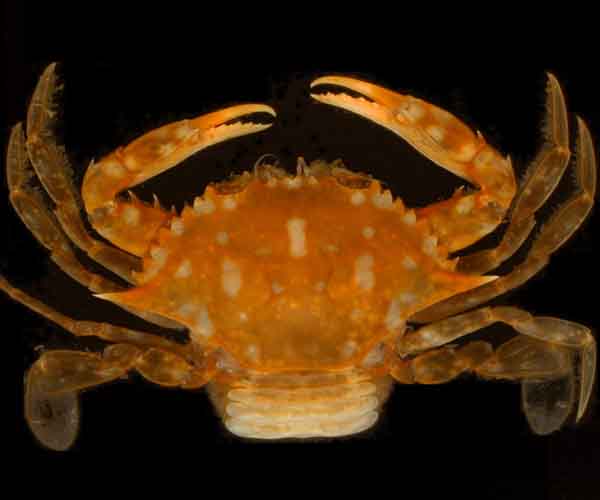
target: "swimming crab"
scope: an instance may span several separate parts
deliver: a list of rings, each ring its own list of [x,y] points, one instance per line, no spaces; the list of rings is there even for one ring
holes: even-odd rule
[[[173,167],[192,154],[222,141],[267,129],[270,125],[241,121],[254,113],[277,114],[270,106],[255,104],[239,105],[155,129],[87,167],[80,196],[91,225],[109,244],[86,229],[65,152],[54,137],[55,64],[42,74],[29,107],[25,132],[20,122],[12,129],[7,155],[7,175],[11,201],[17,213],[59,267],[101,299],[108,300],[151,323],[190,332],[186,344],[107,323],[73,320],[0,279],[1,288],[11,297],[75,335],[99,337],[109,343],[102,353],[46,350],[26,374],[25,411],[29,426],[41,444],[60,451],[71,447],[78,432],[78,391],[123,377],[132,369],[156,384],[187,389],[206,388],[226,428],[237,436],[263,439],[343,436],[373,427],[393,384],[440,384],[469,371],[489,379],[521,380],[523,410],[534,433],[552,433],[573,415],[579,421],[587,407],[595,374],[596,346],[588,327],[553,317],[536,317],[517,307],[477,307],[525,282],[546,266],[550,257],[577,229],[593,206],[596,183],[595,153],[587,126],[577,117],[578,143],[574,169],[579,188],[537,233],[526,259],[503,277],[486,274],[513,255],[534,229],[536,212],[550,196],[570,162],[568,119],[563,94],[555,76],[548,74],[546,140],[519,188],[509,160],[453,115],[425,101],[349,77],[327,76],[316,79],[310,86],[334,86],[338,91],[311,94],[318,101],[351,111],[392,131],[436,164],[473,184],[476,189],[459,189],[450,199],[411,210],[370,176],[348,170],[340,164],[299,159],[295,176],[271,164],[258,164],[250,171],[210,186],[179,214],[121,193]],[[497,321],[510,326],[519,334],[496,349],[483,340],[457,344],[457,340]],[[505,221],[508,225],[498,246],[458,258],[450,257],[490,233]],[[126,285],[86,269],[75,256],[73,245],[130,285]],[[48,196],[34,186],[39,180]]]

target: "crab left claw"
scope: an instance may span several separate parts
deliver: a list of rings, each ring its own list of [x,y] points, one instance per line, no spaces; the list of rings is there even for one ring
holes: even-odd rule
[[[267,113],[276,117],[275,111],[270,106],[259,104],[244,104],[231,107],[192,119],[171,123],[148,133],[137,139],[124,148],[120,148],[89,168],[84,179],[82,190],[86,211],[91,214],[96,209],[110,203],[119,192],[143,182],[171,168],[195,153],[212,145],[237,137],[268,129],[272,124],[241,123],[240,119],[245,116],[257,113]],[[227,123],[233,120],[239,120],[232,123]]]
[[[153,207],[131,196],[129,200],[118,199],[117,195],[124,190],[139,184],[175,166],[192,155],[210,146],[236,137],[258,132],[268,129],[272,124],[262,124],[240,121],[243,117],[258,113],[266,113],[276,117],[275,111],[271,107],[261,104],[244,104],[231,107],[192,119],[171,123],[150,132],[135,140],[124,148],[120,148],[89,167],[85,175],[82,187],[82,197],[92,225],[100,234],[121,248],[135,255],[142,256],[147,251],[149,243],[158,229],[166,224],[173,215],[163,210],[156,202]]]
[[[478,186],[481,190],[476,197],[457,197],[429,208],[427,215],[440,230],[446,229],[451,233],[446,242],[453,251],[463,248],[489,233],[500,223],[516,192],[516,184],[510,160],[501,156],[495,149],[488,145],[480,133],[475,133],[462,122],[451,114],[418,98],[397,93],[371,83],[349,77],[337,76],[324,76],[313,81],[310,86],[331,85],[347,89],[366,97],[353,97],[344,93],[310,94],[318,101],[351,111],[392,131],[404,139],[422,154],[438,165]],[[457,225],[454,218],[446,215],[455,208],[459,215],[465,215]],[[477,219],[475,212],[484,216]],[[467,228],[478,228],[474,233]]]

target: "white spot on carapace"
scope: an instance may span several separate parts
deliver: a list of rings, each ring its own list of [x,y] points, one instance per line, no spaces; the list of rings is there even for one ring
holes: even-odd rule
[[[326,287],[326,283],[323,281],[317,281],[319,282],[315,283],[314,288],[315,291],[320,292],[324,291]]]
[[[303,184],[302,177],[298,176],[294,176],[296,177],[289,177],[285,178],[284,183],[287,188],[291,190],[300,188]]]
[[[221,282],[223,290],[229,297],[233,298],[237,296],[242,285],[242,280],[241,271],[238,265],[232,260],[228,258],[224,258],[222,264],[222,271]]]
[[[102,164],[102,172],[111,177],[116,179],[121,178],[126,174],[126,169],[120,163],[110,161]]]
[[[272,289],[273,293],[277,294],[281,294],[284,290],[284,288],[279,282],[275,281],[273,282],[272,283]]]
[[[191,303],[184,303],[178,308],[176,312],[180,315],[186,318],[191,317],[193,313],[197,310],[197,306],[195,304]]]
[[[426,130],[427,132],[433,140],[439,143],[441,143],[443,140],[445,136],[445,132],[443,128],[439,126],[435,125],[429,125]]]
[[[216,234],[215,239],[218,245],[224,246],[228,244],[229,240],[229,236],[227,232],[221,231]]]
[[[206,306],[200,306],[196,315],[195,320],[194,327],[191,333],[192,337],[199,336],[200,340],[205,340],[211,337],[214,333],[214,326],[211,320]]]
[[[352,356],[356,352],[358,345],[355,341],[351,340],[347,340],[343,345],[341,349],[341,352],[342,356],[347,358]]]
[[[437,250],[437,245],[438,237],[431,235],[424,237],[422,244],[422,249],[425,254],[432,257],[436,256]]]
[[[196,213],[200,215],[205,215],[213,213],[215,210],[215,206],[213,201],[209,199],[205,199],[197,197],[194,201],[193,208]]]
[[[372,201],[374,205],[378,208],[383,209],[391,209],[393,206],[393,198],[390,191],[387,190],[381,193],[375,193],[372,197]]]
[[[248,321],[248,317],[247,313],[243,312],[240,312],[239,315],[239,320],[242,322],[246,322]]]
[[[290,241],[289,248],[290,256],[297,258],[303,257],[307,254],[306,243],[306,235],[305,231],[306,227],[306,220],[299,218],[292,218],[287,221],[288,236]]]
[[[401,219],[405,224],[410,225],[414,225],[416,222],[416,214],[414,210],[408,210],[402,215]]]
[[[156,246],[151,248],[150,255],[153,261],[157,264],[161,266],[165,264],[168,256],[168,251],[164,248]]]
[[[362,235],[367,239],[372,239],[375,234],[375,230],[374,228],[370,226],[365,226],[362,231]]]
[[[234,197],[226,197],[223,201],[223,208],[226,210],[234,210],[237,206],[237,202]]]
[[[186,259],[181,262],[181,263],[174,274],[175,278],[186,278],[192,275],[192,268],[190,260]]]
[[[184,224],[181,218],[174,218],[171,222],[171,227],[170,227],[172,235],[178,236],[182,235],[184,231]]]
[[[461,215],[465,215],[471,212],[475,204],[475,200],[473,196],[467,196],[458,201],[455,207],[457,213]]]
[[[403,327],[405,323],[401,313],[402,313],[402,309],[399,300],[395,297],[389,304],[385,319],[385,324],[388,331],[393,332],[397,332]]]
[[[405,269],[409,270],[413,270],[417,268],[417,264],[416,263],[411,257],[407,256],[405,256],[402,261],[402,264]]]
[[[259,356],[259,347],[254,344],[250,344],[246,349],[246,356],[253,361],[257,361]]]
[[[138,224],[140,219],[140,213],[139,209],[133,206],[128,205],[124,208],[123,213],[123,218],[126,224],[132,226]]]
[[[366,197],[364,193],[361,191],[354,191],[351,196],[350,199],[352,204],[356,206],[358,206],[362,204],[366,201]]]
[[[379,343],[366,355],[361,364],[361,366],[368,368],[382,363],[384,359],[385,355],[385,349],[383,344]]]
[[[355,281],[358,287],[367,291],[372,290],[375,285],[375,276],[373,270],[374,259],[372,255],[367,255],[358,256],[355,262]]]

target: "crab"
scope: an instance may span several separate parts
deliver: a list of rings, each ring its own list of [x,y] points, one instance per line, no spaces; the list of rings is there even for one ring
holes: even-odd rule
[[[30,429],[41,444],[56,451],[71,448],[78,433],[78,392],[125,376],[133,369],[155,384],[186,389],[206,389],[227,430],[240,437],[262,439],[333,437],[359,433],[374,426],[394,384],[441,384],[469,371],[487,379],[520,380],[524,413],[534,433],[548,434],[585,415],[595,375],[596,343],[588,327],[554,317],[536,317],[514,306],[478,306],[524,283],[547,265],[550,257],[578,228],[593,206],[596,183],[595,151],[586,123],[577,117],[577,154],[573,169],[579,188],[539,230],[525,260],[502,277],[487,274],[513,255],[533,232],[536,211],[545,203],[570,163],[568,115],[557,78],[548,73],[546,140],[519,187],[510,161],[451,114],[425,101],[350,77],[326,76],[313,80],[311,87],[326,85],[338,90],[311,94],[315,100],[355,113],[396,133],[434,163],[473,184],[477,189],[460,189],[449,199],[421,208],[409,209],[371,176],[346,169],[343,164],[299,159],[295,176],[269,163],[257,163],[254,169],[210,186],[179,214],[122,192],[166,171],[202,149],[237,136],[263,131],[271,125],[242,121],[255,112],[277,116],[271,107],[259,104],[239,105],[155,129],[87,167],[80,194],[90,223],[103,240],[86,229],[66,154],[54,136],[57,78],[54,63],[43,72],[30,103],[25,131],[20,123],[13,128],[6,157],[10,200],[22,220],[60,268],[90,291],[149,322],[189,333],[185,343],[107,323],[73,320],[16,288],[0,275],[0,286],[9,296],[78,337],[96,336],[110,344],[100,353],[60,350],[46,350],[26,373],[25,414]],[[497,321],[510,326],[518,335],[495,349],[487,341],[456,342]],[[454,258],[452,254],[480,240],[506,221],[507,225],[499,246]],[[88,270],[76,257],[74,245],[123,281]],[[34,186],[39,180],[47,196]]]

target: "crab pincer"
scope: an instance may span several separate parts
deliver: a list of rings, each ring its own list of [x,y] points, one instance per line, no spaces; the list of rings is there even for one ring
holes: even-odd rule
[[[404,139],[423,155],[443,168],[479,187],[481,191],[466,193],[460,190],[450,199],[416,211],[418,216],[426,216],[440,238],[440,243],[447,244],[451,252],[466,247],[492,231],[500,224],[516,192],[516,183],[510,159],[502,157],[494,148],[487,144],[482,135],[473,131],[450,113],[420,99],[407,95],[400,94],[368,82],[348,77],[334,76],[324,76],[313,81],[310,86],[331,85],[347,89],[367,97],[353,97],[344,93],[311,94],[313,98],[321,102],[348,110],[385,127]]]
[[[270,106],[259,104],[241,104],[192,119],[171,123],[146,134],[91,165],[86,172],[82,187],[82,196],[93,227],[101,234],[121,247],[136,255],[143,255],[147,250],[149,241],[159,227],[163,226],[171,216],[156,203],[152,206],[142,203],[134,197],[127,201],[116,198],[120,192],[137,185],[175,166],[192,155],[208,147],[233,138],[262,131],[269,128],[271,124],[244,123],[240,119],[251,114],[264,113],[276,116],[275,112]]]

